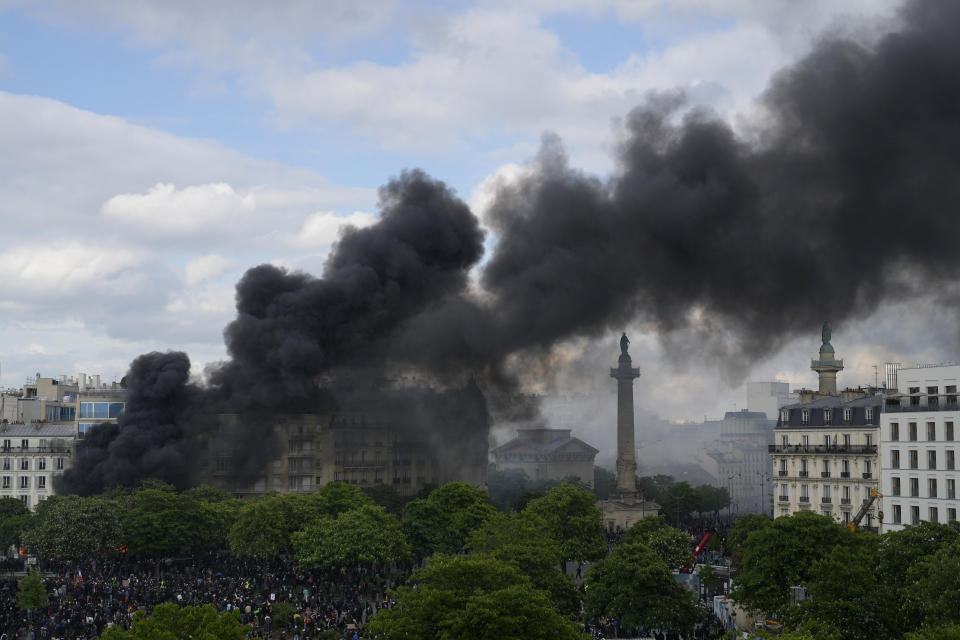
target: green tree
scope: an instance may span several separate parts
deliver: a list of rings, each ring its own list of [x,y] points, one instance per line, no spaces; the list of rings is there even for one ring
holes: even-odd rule
[[[476,552],[487,553],[500,560],[516,566],[531,580],[533,586],[548,593],[551,600],[562,614],[571,615],[579,611],[580,600],[573,580],[559,571],[558,565],[562,558],[559,544],[550,537],[545,522],[534,515],[513,513],[507,514],[497,513],[469,536],[466,545],[467,549]]]
[[[101,640],[242,640],[246,637],[246,628],[239,621],[236,615],[226,612],[218,613],[212,605],[180,607],[172,602],[156,606],[149,617],[140,611],[135,616],[131,627],[128,631],[116,626],[108,628],[100,635]]]
[[[669,486],[675,483],[675,479],[672,476],[660,474],[661,475],[639,477],[636,482],[636,486],[643,494],[646,499],[661,503],[663,499],[665,492]]]
[[[382,507],[366,504],[352,510],[341,513],[335,518],[327,517],[318,519],[301,531],[293,534],[292,540],[295,557],[302,566],[318,566],[329,569],[354,566],[384,566],[405,559],[409,553],[409,548],[403,535],[399,521]]]
[[[144,489],[134,493],[132,507],[126,512],[124,520],[125,539],[131,552],[137,555],[166,555],[204,550],[208,523],[204,520],[204,509],[198,501],[184,494],[179,494],[171,490]]]
[[[402,520],[402,530],[411,547],[411,552],[414,558],[421,559],[429,556],[442,549],[447,549],[455,546],[452,533],[448,532],[448,518],[440,506],[425,499],[415,499],[405,505]]]
[[[833,637],[839,640],[879,640],[899,638],[896,603],[889,588],[878,581],[876,566],[879,545],[876,535],[857,535],[847,544],[837,545],[815,563],[807,586],[812,599],[801,601],[799,605],[786,610],[783,620],[790,627],[809,632],[817,637]]]
[[[734,567],[738,567],[741,559],[746,549],[746,545],[747,539],[752,532],[772,526],[772,521],[768,516],[757,514],[747,514],[739,517],[735,520],[726,537],[725,544],[727,549],[731,554]]]
[[[235,556],[244,556],[264,561],[274,557],[289,546],[289,525],[286,513],[280,501],[267,497],[247,503],[242,507],[228,534],[230,550]]]
[[[560,544],[562,560],[594,560],[604,556],[607,551],[606,539],[603,531],[601,510],[596,506],[596,499],[592,492],[565,483],[552,489],[544,496],[531,501],[522,513],[538,516],[545,522],[552,538]]]
[[[19,547],[23,531],[31,525],[31,515],[29,510],[18,498],[2,497],[0,501],[0,555],[11,546]]]
[[[614,548],[610,555],[595,563],[586,574],[585,614],[590,617],[604,616],[618,620],[622,626],[667,629],[686,634],[691,632],[700,615],[694,601],[694,595],[676,580],[670,570],[651,549],[640,543],[625,543]]]
[[[719,511],[729,506],[730,502],[730,497],[727,489],[704,484],[694,488],[694,510],[700,514],[712,512],[715,516],[719,515]]]
[[[907,584],[901,591],[903,602],[901,613],[906,630],[915,630],[919,628],[931,628],[960,624],[960,541],[958,540],[944,546],[909,569],[907,575]]]
[[[960,626],[956,625],[951,626],[928,628],[913,632],[907,633],[904,640],[960,640]]]
[[[752,531],[747,537],[732,596],[740,602],[763,613],[783,614],[789,604],[789,587],[797,585],[805,585],[810,582],[816,562],[838,545],[852,545],[855,535],[829,517],[801,511],[790,516],[779,517],[770,524]]]
[[[50,600],[45,586],[38,570],[32,570],[19,581],[18,590],[18,605],[21,610],[28,611],[26,610],[34,611],[45,608]]]
[[[669,485],[661,494],[659,500],[660,505],[663,512],[674,524],[678,525],[684,516],[695,510],[697,506],[697,493],[689,483],[685,482],[676,482]]]
[[[116,556],[125,542],[121,518],[124,512],[118,501],[101,495],[82,498],[74,495],[64,496],[51,496],[38,505],[31,527],[23,535],[25,545],[40,556],[50,558],[54,557],[61,560],[83,560]]]
[[[543,592],[533,587],[528,578],[514,566],[484,554],[473,554],[465,556],[438,556],[425,568],[412,577],[411,585],[398,588],[395,593],[399,606],[379,612],[367,627],[371,635],[387,640],[501,640],[511,638],[554,640],[572,640],[583,637],[577,625],[557,612]]]
[[[345,512],[357,509],[362,506],[375,504],[373,499],[357,486],[342,482],[331,482],[324,485],[310,497],[317,503],[323,514],[333,517]]]
[[[404,510],[403,524],[404,532],[408,535],[415,557],[422,558],[436,552],[447,553],[456,553],[463,549],[467,536],[491,517],[497,511],[488,503],[486,492],[464,483],[450,482],[432,491],[426,499],[418,499],[407,504]]]
[[[637,522],[629,528],[624,536],[623,543],[639,542],[652,549],[665,564],[671,569],[678,569],[685,566],[692,566],[694,560],[690,547],[689,535],[670,526],[665,523],[662,516],[649,516]]]

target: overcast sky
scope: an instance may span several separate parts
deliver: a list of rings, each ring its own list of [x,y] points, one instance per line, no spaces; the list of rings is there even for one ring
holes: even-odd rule
[[[0,287],[0,386],[21,386],[27,376],[94,373],[118,380],[133,357],[148,350],[187,350],[196,368],[225,356],[221,331],[233,315],[233,287],[246,268],[266,261],[318,274],[342,224],[365,225],[376,219],[376,189],[404,168],[419,167],[451,185],[482,217],[493,176],[514,176],[534,157],[544,130],[561,136],[573,164],[602,177],[612,171],[621,118],[650,91],[684,87],[693,104],[708,105],[735,123],[747,115],[774,71],[803,55],[823,32],[851,32],[867,38],[893,25],[897,2],[881,0],[569,0],[459,3],[366,1],[153,0],[56,2],[0,0]],[[726,380],[722,363],[686,356],[679,362],[639,326],[630,329],[634,363],[642,368],[637,403],[666,418],[699,419],[745,405],[742,380]],[[873,383],[873,365],[889,360],[909,362],[953,360],[953,330],[946,321],[919,317],[914,307],[887,306],[853,326],[834,327],[833,344],[848,366],[840,384]],[[604,374],[618,354],[617,334],[598,345],[577,340],[559,349],[551,382],[538,390],[603,391],[611,382]],[[751,367],[750,379],[779,379],[814,386],[808,360],[817,354],[820,326],[814,326],[808,338]]]

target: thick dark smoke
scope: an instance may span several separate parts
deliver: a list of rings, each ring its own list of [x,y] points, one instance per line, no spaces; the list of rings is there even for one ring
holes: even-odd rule
[[[249,416],[251,443],[258,443],[258,419],[281,410],[307,410],[342,404],[346,388],[384,386],[379,377],[406,370],[456,387],[474,375],[495,409],[518,390],[507,361],[544,356],[556,343],[577,336],[597,336],[641,319],[670,346],[705,345],[747,364],[827,319],[837,322],[868,314],[892,297],[920,295],[954,282],[960,262],[958,247],[960,189],[960,4],[919,0],[905,6],[900,29],[870,45],[837,38],[823,40],[807,58],[780,72],[762,97],[764,117],[740,134],[707,110],[685,110],[682,93],[657,95],[630,114],[617,176],[605,182],[569,167],[559,140],[549,134],[527,178],[501,189],[489,215],[498,243],[480,273],[480,293],[468,288],[468,273],[481,259],[483,235],[475,217],[446,187],[418,172],[406,173],[383,188],[380,223],[345,235],[332,253],[321,279],[264,265],[250,270],[237,287],[238,318],[224,332],[231,359],[213,372],[204,402],[218,411],[228,407]],[[136,467],[151,448],[176,452],[183,435],[175,427],[146,446],[120,446],[133,424],[163,434],[167,422],[131,411],[116,434],[99,433],[97,451],[86,454],[101,466]],[[101,477],[104,484],[130,481],[127,473]],[[140,409],[133,394],[128,409]]]
[[[133,361],[126,377],[126,409],[115,424],[105,423],[91,430],[84,441],[72,467],[57,479],[57,489],[87,495],[115,486],[134,486],[147,478],[157,478],[178,486],[188,486],[195,470],[191,465],[195,460],[189,454],[193,446],[188,428],[199,416],[192,412],[201,405],[201,391],[188,383],[190,363],[185,353],[154,353],[139,356]]]

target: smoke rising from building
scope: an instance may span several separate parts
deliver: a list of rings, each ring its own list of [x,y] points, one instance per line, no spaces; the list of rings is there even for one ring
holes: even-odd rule
[[[230,360],[211,370],[209,388],[197,389],[183,380],[155,394],[149,382],[132,392],[118,433],[100,433],[89,441],[61,488],[79,492],[151,475],[155,460],[182,454],[185,429],[209,425],[195,416],[228,410],[240,413],[248,427],[251,471],[268,451],[262,420],[274,412],[336,407],[356,385],[382,388],[389,374],[407,371],[455,388],[475,376],[496,414],[518,390],[515,363],[542,357],[557,343],[576,336],[598,336],[640,320],[677,354],[705,347],[734,364],[732,373],[827,319],[837,322],[871,313],[886,298],[919,294],[953,281],[960,259],[956,246],[960,192],[960,42],[954,37],[960,6],[923,0],[905,5],[899,30],[869,45],[837,37],[823,40],[810,55],[776,75],[761,99],[764,115],[738,132],[710,111],[686,108],[681,92],[653,96],[629,115],[616,176],[603,181],[570,167],[558,137],[549,134],[526,177],[499,190],[488,217],[498,242],[483,265],[483,233],[475,216],[446,186],[417,171],[405,172],[381,190],[381,221],[369,228],[349,231],[333,249],[321,278],[264,265],[250,269],[237,286],[237,317],[224,332]],[[133,363],[166,371],[175,354],[150,354]],[[469,288],[470,269],[479,269],[480,291]],[[143,371],[139,380],[167,380]],[[96,467],[118,471],[90,475]]]

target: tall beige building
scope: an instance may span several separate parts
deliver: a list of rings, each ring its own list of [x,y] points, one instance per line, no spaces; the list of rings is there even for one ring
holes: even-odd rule
[[[799,391],[800,403],[782,407],[774,434],[775,442],[769,448],[773,464],[775,499],[774,516],[780,516],[802,511],[812,511],[830,516],[839,521],[849,522],[879,483],[878,451],[880,416],[884,398],[873,390],[837,390],[837,375],[843,368],[843,360],[836,360],[830,340],[830,327],[825,323],[819,357],[811,362],[811,368],[819,375],[818,391]],[[874,502],[860,526],[876,529],[879,524],[879,504]]]

